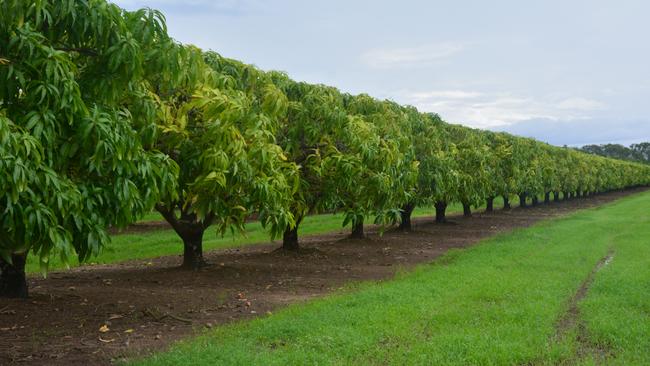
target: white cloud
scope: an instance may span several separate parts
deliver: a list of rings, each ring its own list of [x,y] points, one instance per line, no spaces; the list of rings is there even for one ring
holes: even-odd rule
[[[571,98],[561,101],[557,106],[558,108],[566,110],[582,110],[587,111],[604,109],[605,106],[601,103],[597,101],[592,99],[582,98]]]
[[[431,91],[415,93],[411,93],[411,97],[416,100],[425,100],[433,98],[461,99],[467,99],[479,97],[483,94],[482,93],[470,91],[454,90],[438,90],[436,91]]]
[[[411,104],[423,111],[438,113],[445,119],[451,122],[482,128],[492,128],[498,126],[506,126],[528,120],[580,120],[592,117],[591,112],[602,110],[606,108],[604,104],[595,100],[579,97],[572,97],[559,100],[551,97],[536,98],[516,96],[509,93],[487,93],[457,90],[445,91],[434,90],[421,92],[401,92],[395,98],[401,102]]]
[[[369,50],[365,52],[361,55],[361,61],[367,65],[376,68],[386,68],[411,66],[426,66],[438,61],[452,56],[463,50],[464,46],[460,43],[448,42],[440,43],[408,48],[381,48]]]

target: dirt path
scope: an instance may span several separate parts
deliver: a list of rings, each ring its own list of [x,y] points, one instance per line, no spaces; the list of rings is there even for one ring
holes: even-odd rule
[[[168,347],[172,342],[201,330],[232,321],[260,316],[291,303],[304,301],[330,293],[350,281],[390,279],[397,270],[428,262],[452,248],[466,247],[486,237],[580,209],[602,204],[641,190],[635,190],[529,208],[475,215],[471,218],[453,217],[454,224],[434,224],[431,218],[414,220],[414,230],[408,233],[388,232],[381,236],[370,227],[368,239],[348,240],[342,232],[305,238],[302,242],[306,252],[298,255],[274,251],[280,244],[274,243],[245,248],[214,251],[205,255],[211,265],[197,272],[186,272],[175,268],[180,261],[178,256],[161,257],[147,261],[134,261],[120,264],[88,267],[50,273],[47,279],[32,276],[29,281],[32,297],[27,300],[0,300],[0,364],[43,365],[108,364],[115,360],[137,356]]]

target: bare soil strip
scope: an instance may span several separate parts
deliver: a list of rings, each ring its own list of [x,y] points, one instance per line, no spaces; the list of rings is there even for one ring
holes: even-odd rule
[[[556,339],[560,340],[566,337],[570,331],[575,330],[576,334],[577,347],[576,354],[576,359],[584,359],[592,355],[595,361],[602,363],[610,355],[610,351],[590,342],[587,329],[580,315],[579,303],[587,294],[597,272],[612,261],[614,257],[614,252],[611,248],[607,254],[598,261],[569,302],[569,306],[567,311],[560,319],[556,326]]]
[[[27,300],[0,299],[0,365],[47,365],[108,364],[112,361],[166,349],[172,342],[220,324],[261,316],[289,304],[313,299],[336,291],[351,281],[383,280],[392,278],[396,271],[431,261],[450,249],[467,247],[487,237],[516,228],[526,227],[544,219],[565,215],[576,210],[600,205],[642,190],[638,189],[528,208],[451,218],[458,225],[434,224],[432,218],[414,219],[414,230],[410,232],[389,231],[380,237],[376,228],[368,228],[368,238],[360,240],[347,239],[347,231],[307,237],[302,240],[304,251],[297,255],[275,250],[280,244],[272,243],[238,249],[216,250],[205,255],[211,265],[199,271],[189,272],[177,269],[182,259],[177,255],[110,265],[91,266],[50,273],[46,280],[38,276],[30,277],[31,298]]]

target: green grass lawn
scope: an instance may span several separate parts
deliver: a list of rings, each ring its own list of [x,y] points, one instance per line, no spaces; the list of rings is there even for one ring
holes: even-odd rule
[[[158,256],[182,254],[182,241],[172,229],[163,229],[144,233],[137,233],[114,235],[111,242],[98,257],[93,258],[88,262],[100,264],[116,263],[128,260],[153,258]],[[221,236],[216,234],[214,230],[207,229],[204,238],[204,250],[229,248],[264,243],[268,243],[270,239],[268,234],[258,222],[252,222],[246,225],[246,235],[237,234]],[[301,224],[299,230],[299,235],[320,234],[342,230],[343,214],[324,214],[306,217]],[[26,269],[27,273],[39,273],[40,269],[37,258],[29,255]],[[435,216],[435,207],[423,207],[415,209],[413,217]],[[50,261],[49,270],[66,268],[58,257],[52,257]],[[156,212],[152,212],[141,219],[140,222],[153,221],[162,221],[161,216]],[[448,207],[448,214],[452,214],[462,212],[462,206],[458,204],[453,204]],[[502,200],[495,199],[495,209],[503,206]],[[78,266],[79,262],[73,262],[71,266]]]
[[[350,286],[340,293],[305,304],[291,306],[272,315],[207,331],[200,337],[177,344],[169,351],[134,363],[140,365],[310,365],[318,364],[469,365],[556,364],[594,364],[597,357],[593,349],[605,350],[609,355],[606,364],[650,364],[650,193],[643,193],[599,208],[587,210],[488,239],[470,248],[452,251],[432,264],[424,265],[391,281]],[[569,329],[563,337],[556,337],[556,325],[568,308],[570,300],[598,262],[610,251],[614,252],[614,259],[596,274],[592,288],[578,305],[586,339],[578,342],[577,329]]]

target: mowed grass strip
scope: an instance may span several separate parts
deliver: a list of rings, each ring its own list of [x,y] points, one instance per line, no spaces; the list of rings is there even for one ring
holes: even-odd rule
[[[650,334],[647,330],[650,273],[647,264],[648,252],[650,193],[642,193],[596,209],[590,209],[486,240],[471,248],[451,252],[438,260],[388,282],[360,285],[324,299],[290,307],[267,317],[210,330],[200,337],[177,344],[171,350],[133,363],[139,365],[261,365],[346,364],[448,365],[575,364],[580,346],[575,331],[560,339],[556,336],[558,323],[568,309],[570,300],[599,261],[613,249],[617,256],[597,277],[592,292],[581,306],[596,340],[604,339],[613,347],[612,357],[622,356],[627,360],[645,360]],[[618,283],[623,279],[631,283],[624,285]]]
[[[99,256],[90,259],[89,263],[102,264],[118,263],[129,260],[148,259],[168,255],[181,255],[183,250],[182,241],[172,229],[161,229],[148,232],[129,233],[114,235],[109,246],[105,248]],[[245,234],[235,233],[222,236],[215,233],[215,229],[208,229],[204,236],[204,250],[232,248],[265,243],[270,241],[268,232],[257,222],[247,223]],[[299,236],[322,234],[342,230],[343,213],[307,216],[300,225]],[[31,274],[41,272],[37,257],[29,256],[26,271]],[[412,216],[416,217],[431,216],[435,215],[435,207],[422,207],[415,210]],[[49,270],[65,268],[64,263],[57,257],[51,257],[49,265]],[[160,214],[152,213],[145,216],[142,221],[162,221]],[[454,204],[448,207],[448,214],[456,214],[462,211],[462,205]],[[502,200],[495,200],[495,208],[502,207]],[[81,265],[75,259],[70,265],[74,267]]]
[[[594,281],[585,298],[579,305],[581,316],[589,342],[588,347],[595,351],[587,355],[582,360],[584,364],[596,364],[596,361],[602,361],[604,356],[607,364],[616,365],[650,365],[650,196],[646,194],[634,201],[643,204],[643,209],[627,211],[624,207],[612,214],[616,224],[608,227],[606,222],[603,230],[612,230],[610,244],[615,249],[611,261],[596,273]]]

